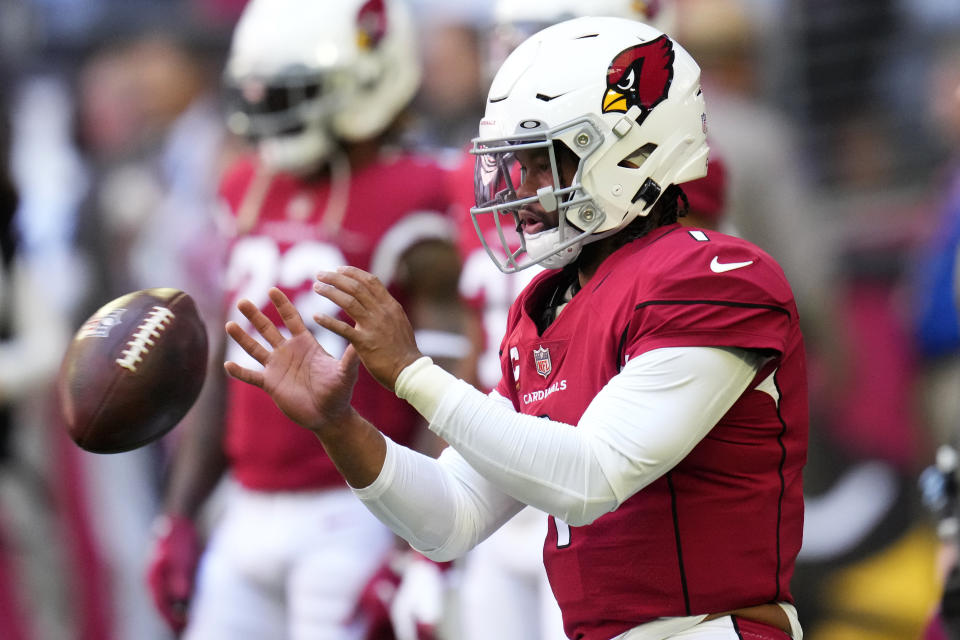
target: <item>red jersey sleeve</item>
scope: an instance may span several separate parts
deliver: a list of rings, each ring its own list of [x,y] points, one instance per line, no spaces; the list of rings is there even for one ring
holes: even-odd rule
[[[665,347],[690,346],[734,347],[783,353],[787,348],[790,324],[796,319],[796,308],[789,285],[779,265],[757,247],[727,236],[713,235],[714,241],[698,241],[682,231],[660,246],[652,245],[648,249],[663,254],[660,260],[645,259],[646,275],[636,280],[630,317],[623,341],[624,357],[634,357],[648,350]]]

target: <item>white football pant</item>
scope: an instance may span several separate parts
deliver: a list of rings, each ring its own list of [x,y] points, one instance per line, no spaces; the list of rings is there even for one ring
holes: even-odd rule
[[[347,488],[310,492],[253,492],[233,485],[228,491],[223,519],[216,527],[201,563],[184,640],[360,640],[365,628],[352,618],[360,592],[393,545],[393,534],[375,518]]]

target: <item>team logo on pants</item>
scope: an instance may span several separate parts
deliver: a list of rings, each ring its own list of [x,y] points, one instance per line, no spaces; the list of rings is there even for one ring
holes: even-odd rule
[[[549,351],[549,349],[541,347],[533,351],[534,359],[536,366],[537,373],[545,378],[550,374],[552,367]]]

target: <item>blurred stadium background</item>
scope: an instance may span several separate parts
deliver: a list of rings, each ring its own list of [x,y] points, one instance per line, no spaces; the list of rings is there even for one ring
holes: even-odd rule
[[[930,283],[930,265],[959,220],[957,159],[960,145],[960,3],[955,0],[676,0],[675,36],[702,64],[712,137],[730,165],[728,224],[778,257],[797,289],[811,360],[813,432],[807,476],[809,518],[794,588],[808,640],[909,640],[918,638],[938,598],[946,553],[936,538],[934,517],[922,506],[916,477],[933,459],[936,445],[955,441],[960,424],[960,348],[950,290]],[[217,169],[242,143],[223,134],[217,106],[220,68],[243,0],[0,0],[0,111],[10,115],[10,171],[21,197],[12,225],[19,240],[18,255],[32,287],[0,301],[0,639],[138,640],[168,637],[150,607],[143,581],[143,565],[163,474],[164,446],[107,458],[82,453],[63,440],[48,389],[65,336],[104,301],[162,276],[171,286],[215,287],[203,277],[214,272],[201,239]],[[475,131],[483,100],[485,37],[491,28],[490,5],[482,0],[416,0],[425,68],[424,84],[411,112],[411,142],[443,149],[463,147]]]

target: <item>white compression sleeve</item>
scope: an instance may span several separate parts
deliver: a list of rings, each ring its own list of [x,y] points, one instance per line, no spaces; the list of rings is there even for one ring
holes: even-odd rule
[[[411,402],[431,423],[429,427],[456,449],[477,471],[504,492],[576,526],[591,523],[670,469],[706,435],[752,381],[764,359],[760,356],[743,350],[706,347],[678,347],[652,350],[633,359],[598,393],[575,428],[555,421],[518,414],[422,359],[409,366],[397,380],[397,394]]]
[[[477,473],[456,451],[449,447],[436,460],[395,443],[386,437],[387,451],[383,468],[377,479],[366,487],[353,490],[370,511],[415,549],[434,560],[445,561],[457,557],[475,546],[522,509],[524,505],[497,489]]]

